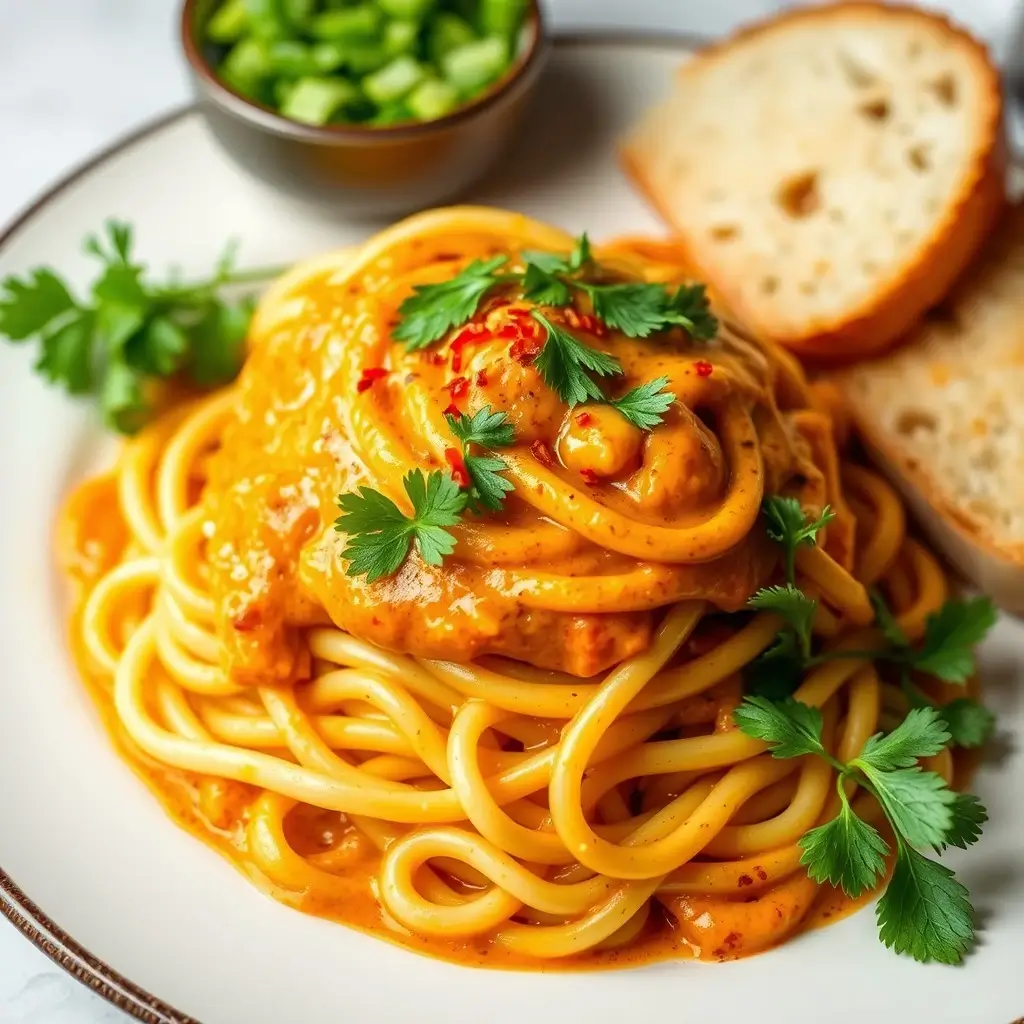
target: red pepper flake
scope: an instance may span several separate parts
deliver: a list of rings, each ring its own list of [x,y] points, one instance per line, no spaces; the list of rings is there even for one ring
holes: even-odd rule
[[[699,360],[694,363],[694,368],[698,376],[702,378],[710,377],[713,372],[714,368],[712,364],[704,360]]]
[[[550,447],[544,441],[538,440],[531,443],[531,452],[538,461],[543,465],[550,468],[554,466],[555,462],[554,455]]]
[[[464,376],[458,376],[451,380],[446,386],[453,400],[464,396],[469,386],[469,380]]]
[[[237,616],[232,620],[232,626],[237,632],[244,633],[251,631],[257,628],[262,624],[263,619],[261,609],[253,605],[249,605]]]
[[[531,336],[517,338],[512,345],[509,352],[510,358],[521,365],[526,366],[531,364],[541,352],[543,345],[539,339]]]
[[[476,386],[482,388],[487,386],[488,380],[486,372],[483,370],[479,370],[476,375],[475,380]]]
[[[738,887],[742,887],[749,886],[753,884],[753,878],[749,875],[745,874],[741,874],[738,878]]]
[[[606,333],[606,328],[604,323],[591,314],[581,314],[578,316],[579,328],[598,337],[603,337]]]
[[[585,427],[591,423],[592,419],[591,414],[585,411],[582,411],[575,416],[575,422],[581,427]]]
[[[438,351],[432,351],[425,354],[431,364],[436,366],[440,366],[446,364],[446,358],[444,354]]]
[[[580,470],[580,474],[584,481],[589,486],[596,486],[600,481],[598,474],[593,469],[585,468]]]
[[[483,324],[471,323],[461,329],[452,340],[450,344],[452,372],[458,373],[462,370],[463,350],[466,345],[480,341],[483,335],[487,334],[487,329]]]
[[[387,377],[391,371],[380,367],[372,367],[363,370],[360,379],[357,383],[357,392],[362,393],[371,388],[376,381]]]
[[[462,416],[462,412],[454,402],[451,402],[443,411],[443,415],[450,415],[458,418]]]
[[[458,449],[451,447],[445,449],[444,456],[450,468],[451,475],[460,488],[465,488],[469,486],[469,477],[462,454]]]
[[[517,324],[512,322],[503,324],[497,329],[496,336],[502,339],[520,339],[523,335],[522,328]]]
[[[768,875],[764,869],[760,866],[755,866],[755,872],[761,881],[767,881]]]

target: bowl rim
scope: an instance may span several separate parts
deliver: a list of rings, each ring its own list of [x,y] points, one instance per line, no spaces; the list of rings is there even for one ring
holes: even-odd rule
[[[391,141],[413,138],[472,120],[535,77],[549,45],[547,26],[540,0],[529,0],[524,26],[527,30],[526,45],[498,80],[482,93],[444,116],[426,121],[409,121],[391,125],[340,124],[320,126],[308,125],[285,117],[272,108],[258,103],[233,90],[218,77],[204,55],[197,39],[196,10],[200,0],[183,0],[179,21],[180,43],[188,65],[213,101],[234,115],[254,126],[284,137],[306,141],[329,143]]]

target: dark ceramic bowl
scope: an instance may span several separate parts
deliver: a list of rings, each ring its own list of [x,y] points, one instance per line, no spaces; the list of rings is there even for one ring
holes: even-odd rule
[[[525,22],[520,52],[501,80],[480,96],[450,114],[436,120],[388,126],[338,125],[314,127],[295,122],[232,91],[216,77],[204,51],[203,30],[217,0],[184,0],[181,22],[182,45],[207,122],[219,143],[243,168],[277,189],[313,203],[351,215],[401,214],[428,207],[453,197],[473,183],[493,164],[515,132],[549,51],[539,4],[533,0]]]

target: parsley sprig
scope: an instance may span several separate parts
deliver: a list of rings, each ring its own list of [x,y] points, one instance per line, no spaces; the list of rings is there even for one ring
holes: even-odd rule
[[[939,775],[919,768],[917,760],[937,754],[951,740],[944,721],[934,708],[916,708],[892,733],[869,737],[858,756],[845,764],[831,755],[822,742],[822,712],[788,697],[780,702],[748,695],[734,712],[734,721],[745,734],[768,743],[773,757],[788,758],[810,755],[825,759],[836,771],[840,810],[833,819],[811,830],[800,839],[801,862],[814,882],[835,884],[854,899],[875,886],[884,875],[889,846],[874,827],[855,814],[845,788],[851,780],[876,798],[894,834],[896,850],[895,870],[876,909],[880,938],[886,946],[923,962],[958,963],[974,941],[974,927],[968,893],[950,869],[919,852],[922,847],[941,852],[950,845],[966,848],[977,840],[988,814],[974,795],[953,793]]]
[[[473,512],[500,511],[503,507],[505,495],[514,490],[514,483],[500,474],[509,467],[504,459],[494,454],[478,454],[473,448],[495,449],[511,446],[515,440],[514,427],[508,422],[505,412],[493,411],[489,405],[470,416],[445,414],[445,418],[454,436],[461,442],[463,459],[470,481],[467,507]]]
[[[774,495],[765,500],[763,510],[768,536],[782,546],[787,583],[760,589],[748,602],[750,607],[779,614],[785,624],[771,647],[750,665],[747,674],[748,689],[755,694],[776,699],[793,693],[806,670],[832,658],[863,658],[885,663],[899,672],[901,685],[912,708],[938,707],[911,681],[913,672],[927,674],[952,684],[963,685],[975,672],[974,650],[995,622],[996,613],[991,601],[984,597],[948,601],[927,619],[924,637],[919,645],[913,645],[877,592],[872,594],[877,626],[885,643],[876,649],[812,653],[812,629],[817,603],[796,585],[795,562],[798,547],[815,543],[819,532],[833,516],[827,506],[818,518],[809,521],[796,499]],[[956,745],[975,748],[985,743],[994,726],[994,715],[973,699],[963,697],[937,708]]]
[[[598,319],[628,336],[643,338],[681,326],[697,340],[709,340],[717,334],[718,322],[711,313],[704,285],[669,287],[658,283],[593,281],[583,276],[598,271],[586,232],[579,237],[568,256],[528,249],[521,254],[523,271],[507,272],[505,256],[473,261],[449,281],[417,286],[398,308],[399,321],[393,336],[413,352],[442,339],[448,332],[472,320],[488,293],[499,286],[514,285],[520,289],[524,298],[542,307],[570,307],[577,292],[587,296]],[[532,315],[544,332],[543,347],[535,363],[546,384],[570,407],[586,401],[607,401],[594,377],[620,376],[623,372],[617,358],[591,347],[537,309]],[[647,431],[660,424],[673,399],[666,377],[637,387],[611,403],[636,426]]]
[[[403,485],[413,512],[409,517],[388,497],[366,485],[354,492],[339,494],[337,502],[343,514],[335,521],[335,530],[348,534],[348,542],[342,554],[349,561],[347,576],[365,575],[368,583],[395,573],[405,560],[414,544],[423,561],[429,565],[439,565],[454,549],[456,540],[447,528],[457,525],[469,499],[450,474],[437,470],[425,474],[417,468],[405,475]]]
[[[88,236],[84,251],[99,262],[102,267],[85,300],[76,297],[65,280],[49,267],[35,268],[22,277],[10,276],[0,282],[0,335],[17,344],[35,339],[40,347],[36,371],[72,395],[96,395],[104,422],[121,433],[133,433],[152,415],[145,391],[148,381],[183,373],[199,386],[211,386],[231,380],[238,372],[254,303],[250,297],[229,303],[219,295],[224,286],[262,280],[279,273],[282,267],[243,272],[234,270],[234,246],[229,246],[209,279],[201,282],[156,284],[146,277],[147,268],[133,257],[133,230],[128,224],[110,220],[101,235]]]

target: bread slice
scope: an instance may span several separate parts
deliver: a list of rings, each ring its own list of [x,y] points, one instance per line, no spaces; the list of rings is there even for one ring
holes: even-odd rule
[[[798,351],[821,357],[844,357],[880,351],[909,329],[947,290],[987,237],[1004,202],[1006,153],[999,78],[983,46],[939,16],[904,7],[853,3],[794,10],[700,53],[680,70],[674,93],[636,126],[620,151],[628,172],[678,233],[692,260],[748,330]]]
[[[1008,214],[980,260],[945,301],[922,324],[895,354],[846,369],[833,377],[873,455],[903,491],[922,524],[953,563],[1005,608],[1024,613],[1024,206],[1016,206]]]

